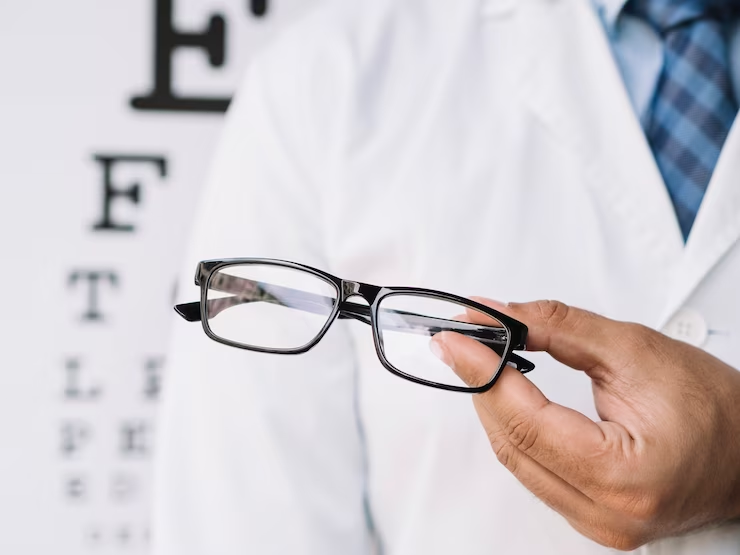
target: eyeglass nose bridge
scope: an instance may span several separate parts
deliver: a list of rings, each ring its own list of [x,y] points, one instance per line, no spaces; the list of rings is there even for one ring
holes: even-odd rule
[[[344,302],[351,297],[356,296],[361,296],[370,306],[374,303],[381,290],[381,287],[354,281],[346,280],[342,280],[342,291],[341,302]]]

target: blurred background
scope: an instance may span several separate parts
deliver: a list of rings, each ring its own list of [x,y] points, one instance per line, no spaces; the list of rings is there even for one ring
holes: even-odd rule
[[[160,390],[167,387],[167,346],[175,284],[180,273],[194,271],[195,263],[183,259],[209,163],[229,101],[251,57],[290,21],[315,5],[313,0],[142,0],[94,1],[24,0],[0,5],[2,87],[0,91],[0,145],[2,285],[0,401],[0,553],[28,555],[139,554],[149,553],[150,472]]]

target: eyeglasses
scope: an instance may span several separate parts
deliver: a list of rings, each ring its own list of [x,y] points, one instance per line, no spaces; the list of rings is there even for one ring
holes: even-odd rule
[[[175,310],[189,322],[201,321],[205,332],[212,340],[231,346],[256,352],[291,355],[305,353],[318,344],[336,319],[352,319],[371,326],[376,352],[383,366],[394,374],[416,383],[446,390],[473,393],[487,392],[493,386],[507,363],[524,374],[534,369],[535,365],[512,352],[526,349],[527,328],[524,324],[484,305],[452,294],[426,289],[402,287],[382,287],[338,278],[320,270],[297,263],[267,259],[230,259],[199,262],[194,283],[201,287],[200,301],[176,306]],[[429,338],[441,333],[459,334],[467,341],[476,341],[493,350],[500,358],[499,366],[491,368],[486,382],[472,386],[464,382],[430,351]],[[352,301],[356,296],[364,299],[367,305]]]

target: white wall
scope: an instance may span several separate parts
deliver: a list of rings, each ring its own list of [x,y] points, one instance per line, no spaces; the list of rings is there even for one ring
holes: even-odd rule
[[[279,27],[315,2],[306,0],[267,0],[267,16],[257,18],[250,10],[251,0],[25,0],[0,4],[0,246],[0,307],[0,554],[63,555],[147,552],[150,476],[158,383],[166,387],[166,347],[174,286],[209,159],[223,119],[223,113],[201,111],[215,99],[230,97],[250,57]],[[155,57],[165,43],[155,41],[155,12],[165,14],[168,2],[174,4],[171,25],[181,32],[203,33],[212,15],[222,14],[226,32],[210,36],[216,52],[222,45],[226,57],[219,67],[212,66],[203,48],[177,48],[162,59],[172,61],[172,91],[181,98],[196,97],[196,102],[171,100],[144,102],[153,109],[134,108],[131,98],[149,95],[154,85]],[[104,217],[106,163],[114,192],[107,221]],[[138,203],[129,191],[138,184]]]

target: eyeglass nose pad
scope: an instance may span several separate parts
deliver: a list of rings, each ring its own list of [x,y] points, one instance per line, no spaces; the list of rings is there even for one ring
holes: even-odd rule
[[[343,302],[353,296],[361,296],[370,306],[374,303],[381,290],[380,287],[355,281],[343,280],[342,283],[342,296],[341,301]]]

